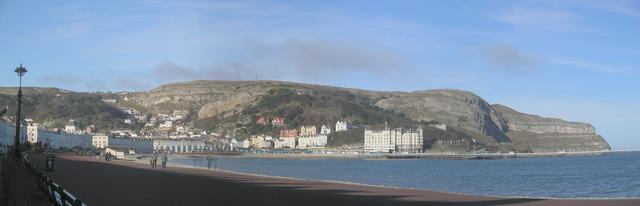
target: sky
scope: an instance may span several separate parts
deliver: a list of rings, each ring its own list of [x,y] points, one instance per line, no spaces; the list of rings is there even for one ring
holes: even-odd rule
[[[281,80],[375,90],[408,91],[443,88],[452,88],[472,91],[491,103],[504,104],[522,112],[589,123],[616,149],[640,149],[640,25],[640,1],[628,0],[550,0],[491,1],[487,0],[399,1],[167,1],[158,0],[137,1],[20,1],[0,0],[0,66],[4,67],[0,73],[0,86],[16,86],[19,80],[13,71],[21,62],[28,70],[23,85],[54,87],[78,91],[146,91],[165,83],[194,80]]]

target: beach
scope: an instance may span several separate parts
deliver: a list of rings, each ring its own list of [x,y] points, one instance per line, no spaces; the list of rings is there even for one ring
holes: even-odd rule
[[[118,160],[109,162],[89,156],[69,155],[58,155],[54,172],[47,174],[55,181],[59,183],[89,205],[240,205],[292,205],[296,204],[313,205],[640,205],[640,199],[604,200],[559,200],[487,197],[411,189],[390,188],[344,183],[320,181],[311,181],[244,174],[229,172],[180,167],[152,168],[147,164],[136,163],[132,161]]]

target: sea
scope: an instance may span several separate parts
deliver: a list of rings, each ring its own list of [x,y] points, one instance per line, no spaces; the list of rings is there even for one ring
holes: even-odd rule
[[[388,187],[422,189],[455,193],[491,196],[512,197],[612,199],[640,198],[640,152],[616,152],[601,155],[527,158],[490,160],[442,160],[418,159],[396,160],[334,159],[289,159],[232,157],[217,156],[217,163],[212,162],[211,168],[245,173],[313,180],[347,182]],[[171,160],[172,164],[194,167],[209,168],[206,157],[189,156]]]

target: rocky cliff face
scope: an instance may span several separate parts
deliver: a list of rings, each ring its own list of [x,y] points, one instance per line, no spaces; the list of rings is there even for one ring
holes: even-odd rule
[[[285,88],[294,90],[300,94],[311,94],[324,93],[328,91],[343,91],[351,93],[355,95],[364,95],[374,97],[384,93],[353,89],[287,82],[275,81],[191,81],[193,82],[176,83],[164,85],[154,89],[149,92],[141,93],[136,94],[132,99],[139,105],[151,108],[156,111],[167,112],[161,110],[176,109],[195,109],[200,119],[212,117],[220,114],[225,115],[231,115],[234,113],[240,112],[245,108],[256,103],[260,97],[265,96],[269,90],[280,88]]]
[[[460,127],[469,131],[480,133],[490,137],[496,142],[509,142],[510,140],[502,131],[505,126],[505,122],[496,113],[490,105],[484,100],[478,96],[469,92],[458,90],[430,90],[428,91],[420,91],[396,95],[376,102],[376,106],[402,112],[407,115],[412,119],[428,121],[437,121],[452,126]]]
[[[595,134],[595,128],[589,124],[577,122],[568,122],[560,119],[550,118],[545,118],[535,115],[526,114],[518,112],[506,106],[496,104],[491,107],[498,112],[502,119],[506,121],[507,129],[505,132],[509,130],[529,132],[539,134],[549,133],[566,134]]]
[[[458,90],[431,90],[411,92],[381,92],[296,83],[273,81],[196,81],[192,82],[170,84],[162,86],[145,93],[138,93],[133,100],[139,105],[160,110],[170,108],[191,109],[196,110],[198,119],[216,116],[232,116],[257,102],[273,88],[283,88],[294,90],[299,94],[320,95],[331,95],[337,92],[345,93],[370,100],[370,104],[380,108],[405,114],[409,118],[416,121],[435,121],[447,124],[448,127],[460,129],[475,138],[489,144],[511,145],[518,150],[539,152],[558,151],[585,151],[608,150],[609,146],[604,139],[595,133],[595,129],[587,123],[568,122],[559,119],[547,118],[521,113],[502,105],[492,105],[480,97],[470,92]]]
[[[196,81],[194,82],[169,84],[161,86],[146,93],[141,93],[138,97],[134,99],[138,104],[147,107],[156,108],[156,110],[162,110],[164,105],[170,108],[189,109],[197,109],[198,118],[205,118],[232,111],[240,111],[245,107],[251,104],[258,98],[266,93],[265,85],[258,84],[251,82],[227,81]]]
[[[595,128],[589,124],[577,122],[568,122],[560,119],[550,118],[544,118],[539,116],[521,113],[502,105],[491,105],[498,114],[506,122],[507,128],[504,132],[512,138],[515,147],[524,149],[528,149],[534,152],[582,151],[595,151],[610,150],[610,147],[604,139],[595,132]]]

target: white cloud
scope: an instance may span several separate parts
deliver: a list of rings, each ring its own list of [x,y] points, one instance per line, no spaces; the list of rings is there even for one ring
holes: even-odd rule
[[[513,8],[501,13],[497,16],[497,20],[510,25],[516,28],[539,30],[547,30],[565,32],[583,31],[584,29],[579,26],[578,21],[579,17],[575,14],[566,10],[543,8]]]
[[[568,8],[579,7],[621,15],[631,17],[640,17],[640,2],[636,0],[544,0],[545,3],[559,7]]]
[[[591,61],[575,59],[567,59],[569,58],[562,59],[558,58],[554,58],[547,61],[552,64],[554,64],[571,67],[575,68],[601,72],[616,74],[630,74],[637,73],[640,72],[636,69],[622,67],[618,67],[599,63]]]

